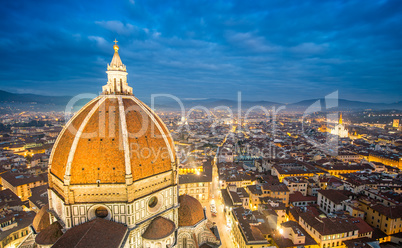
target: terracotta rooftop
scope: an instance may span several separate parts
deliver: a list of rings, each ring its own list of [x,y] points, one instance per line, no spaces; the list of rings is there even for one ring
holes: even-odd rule
[[[9,189],[5,189],[5,190],[0,191],[0,208],[4,208],[7,206],[22,206],[22,202],[20,198],[13,192]]]
[[[359,229],[359,234],[362,234],[372,232],[375,230],[361,218],[357,217],[354,218],[350,218],[349,220]]]
[[[335,204],[339,204],[343,202],[344,201],[349,199],[348,195],[352,194],[351,193],[351,192],[343,190],[335,190],[329,189],[331,190],[319,190],[318,193],[329,199],[331,201],[335,203]]]
[[[295,192],[289,195],[289,202],[299,202],[308,201],[312,201],[316,202],[317,201],[317,197],[315,196],[305,196],[300,192],[299,191],[295,191]]]
[[[55,248],[91,248],[106,247],[111,248],[120,246],[127,233],[128,228],[124,225],[111,221],[99,218],[94,219],[94,220],[75,226],[64,233],[57,241],[52,247]]]
[[[42,173],[36,176],[37,175],[24,174],[7,172],[2,174],[1,173],[1,178],[9,183],[14,187],[16,187],[22,185],[29,184],[34,182],[41,181],[47,182],[48,180],[47,173]]]
[[[40,186],[33,188],[31,188],[31,197],[28,198],[31,203],[35,205],[38,209],[41,209],[44,205],[48,204],[48,197],[47,192],[48,188],[48,184]]]
[[[336,234],[354,231],[358,230],[358,226],[354,225],[352,221],[338,218],[320,218],[315,216],[311,213],[307,212],[299,214],[300,218],[322,235],[327,235]]]
[[[383,215],[384,215],[389,218],[392,219],[402,218],[402,206],[385,206],[381,204],[377,204],[373,206],[370,207],[374,210],[377,211]]]
[[[263,186],[263,190],[268,190],[274,192],[289,192],[289,191],[288,187],[284,184],[283,183],[274,185],[268,184],[270,183],[266,183],[261,186]]]
[[[179,197],[179,201],[180,207],[178,211],[178,223],[179,227],[184,226],[193,226],[201,221],[205,218],[203,208],[201,204],[198,200],[191,196],[187,195],[180,195]]]
[[[142,235],[143,238],[150,240],[156,240],[164,238],[170,235],[175,231],[176,227],[174,222],[166,218],[159,216],[154,219],[151,222],[145,231]]]

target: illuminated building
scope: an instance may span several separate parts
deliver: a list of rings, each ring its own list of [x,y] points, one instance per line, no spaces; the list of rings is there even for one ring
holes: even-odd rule
[[[331,130],[331,134],[339,136],[341,138],[347,138],[348,136],[348,130],[346,129],[345,128],[343,124],[342,113],[340,115],[339,123],[332,129]]]
[[[380,203],[376,203],[374,204],[370,201],[363,199],[360,201],[362,205],[361,209],[366,213],[365,218],[366,222],[370,225],[377,228],[381,229],[385,234],[390,235],[402,232],[402,206],[398,205],[386,206]]]
[[[181,218],[188,215],[188,206],[179,204],[177,160],[173,140],[167,128],[160,118],[146,105],[134,96],[132,88],[128,86],[126,66],[122,62],[118,53],[119,48],[115,43],[113,59],[107,68],[108,82],[102,89],[102,94],[89,102],[72,117],[58,136],[49,159],[49,211],[52,223],[59,223],[64,233],[55,243],[55,247],[75,247],[78,243],[83,247],[183,247],[183,242],[190,243],[200,246],[207,243],[212,247],[218,247],[220,242],[214,235],[205,237],[204,232],[196,237],[181,235]],[[40,245],[49,245],[44,236],[49,235],[49,229],[45,229],[36,236],[36,242]],[[198,222],[206,222],[205,214]],[[198,211],[198,216],[203,214]],[[46,228],[52,228],[52,224]]]
[[[193,167],[187,167],[179,168],[178,170],[180,175],[189,174],[201,174],[199,173],[203,172],[203,166],[201,165],[195,168]]]
[[[393,126],[394,128],[398,128],[399,126],[399,119],[394,119],[393,122]]]
[[[347,240],[355,239],[359,237],[359,230],[358,226],[351,222],[345,219],[337,218],[323,218],[315,216],[309,212],[305,212],[299,214],[299,223],[302,228],[318,243],[320,248],[335,247],[343,247],[342,243]]]
[[[47,180],[46,173],[43,173],[36,176],[32,175],[24,174],[16,174],[7,172],[2,174],[1,173],[2,184],[4,188],[9,189],[14,192],[17,196],[21,198],[22,201],[26,201],[31,195],[31,188],[33,188],[47,184]]]
[[[267,196],[273,198],[273,199],[277,199],[281,201],[285,204],[286,207],[288,207],[289,203],[289,192],[290,192],[288,188],[285,184],[280,184],[272,185],[268,183],[262,185],[262,189],[263,197]]]
[[[271,171],[271,175],[275,176],[278,178],[281,183],[285,177],[312,177],[315,175],[322,175],[326,172],[308,163],[300,161],[292,160],[283,160],[283,161],[276,163],[272,167]]]
[[[402,158],[395,154],[394,155],[390,154],[374,152],[370,152],[368,160],[371,162],[379,162],[383,164],[401,169],[402,169]]]
[[[252,212],[241,207],[236,207],[232,209],[230,217],[231,229],[234,239],[235,244],[239,247],[246,248],[262,248],[271,246],[270,238],[266,238],[267,236],[261,231],[268,228],[263,227],[268,224],[256,221],[254,220],[257,219],[254,215],[259,213],[256,211]]]

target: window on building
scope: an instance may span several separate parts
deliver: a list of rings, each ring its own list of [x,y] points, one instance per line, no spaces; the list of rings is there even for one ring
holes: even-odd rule
[[[106,218],[108,215],[108,211],[106,207],[101,206],[99,207],[95,210],[95,216],[101,218]]]
[[[158,201],[157,197],[155,196],[154,196],[149,200],[148,205],[150,208],[153,208],[157,205]]]

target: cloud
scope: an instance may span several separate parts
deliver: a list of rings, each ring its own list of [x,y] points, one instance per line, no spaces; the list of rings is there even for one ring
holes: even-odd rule
[[[0,52],[2,56],[0,63],[0,89],[23,89],[29,91],[39,90],[43,92],[73,94],[91,90],[98,91],[106,79],[105,69],[113,54],[112,41],[116,38],[119,42],[121,58],[128,68],[130,84],[134,87],[137,97],[157,92],[170,93],[190,98],[235,98],[238,91],[244,91],[243,98],[286,102],[318,97],[338,89],[346,95],[359,100],[369,100],[374,98],[385,101],[399,101],[402,88],[402,46],[402,32],[402,4],[397,0],[360,2],[356,0],[346,1],[333,0],[279,1],[178,1],[142,0],[113,2],[102,0],[97,2],[72,0],[68,3],[47,0],[36,2],[23,0],[19,1],[6,1],[0,11]]]
[[[94,41],[98,44],[96,45],[102,46],[104,46],[109,43],[102,37],[96,36],[88,36],[88,39],[92,41]]]
[[[138,28],[128,23],[124,24],[120,21],[116,21],[114,20],[112,21],[96,21],[95,23],[110,31],[114,32],[120,35],[130,35],[134,33],[134,32],[138,32]]]
[[[328,49],[328,44],[317,44],[310,42],[306,42],[308,43],[303,43],[296,46],[290,48],[291,51],[295,53],[310,54],[318,54],[326,51],[325,50],[327,47]]]

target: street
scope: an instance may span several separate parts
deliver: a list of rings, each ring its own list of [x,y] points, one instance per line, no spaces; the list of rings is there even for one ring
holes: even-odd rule
[[[217,213],[216,217],[211,216],[210,205],[212,200],[202,205],[206,207],[207,216],[210,221],[215,222],[218,228],[220,237],[222,244],[221,248],[231,248],[236,247],[232,241],[230,232],[227,226],[227,223],[225,218],[224,207],[223,201],[220,196],[220,192],[218,172],[216,161],[216,156],[213,162],[212,183],[211,192],[214,197],[213,201],[215,202]]]

